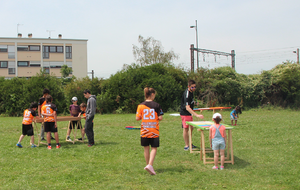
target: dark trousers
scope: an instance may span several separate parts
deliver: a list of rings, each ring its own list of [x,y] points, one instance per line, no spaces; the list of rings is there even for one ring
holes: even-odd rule
[[[85,125],[85,132],[87,136],[88,140],[89,145],[90,144],[94,144],[94,137],[93,124],[94,126],[93,122],[93,118],[95,117],[93,117],[88,120],[86,120]]]

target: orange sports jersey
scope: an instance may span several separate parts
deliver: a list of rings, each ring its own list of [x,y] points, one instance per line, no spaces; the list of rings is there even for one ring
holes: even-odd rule
[[[24,112],[22,124],[27,125],[33,124],[32,123],[34,116],[37,116],[37,114],[34,110],[30,109],[26,109]]]
[[[42,105],[41,112],[42,110],[42,114],[51,114],[55,111],[57,111],[57,109],[55,105],[51,103],[46,103],[43,107]],[[55,122],[54,117],[55,116],[44,116],[44,122]]]
[[[137,111],[136,113],[136,117],[140,117],[142,118],[141,129],[141,137],[146,138],[158,138],[159,136],[159,122],[158,117],[162,115],[163,115],[163,113],[159,104],[153,101],[146,101],[138,105]]]
[[[41,109],[46,103],[44,96],[43,98],[42,96],[39,100],[38,105],[40,105]]]

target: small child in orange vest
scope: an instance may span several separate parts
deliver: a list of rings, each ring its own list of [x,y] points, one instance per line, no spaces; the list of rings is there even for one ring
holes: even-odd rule
[[[26,135],[29,136],[31,136],[31,141],[30,141],[32,149],[33,148],[37,147],[36,146],[34,143],[34,133],[32,123],[34,117],[40,118],[38,117],[38,113],[36,111],[38,107],[38,105],[36,102],[32,102],[34,103],[31,103],[30,108],[25,110],[24,112],[22,124],[22,133],[17,144],[16,145],[17,147],[22,148],[21,142]]]

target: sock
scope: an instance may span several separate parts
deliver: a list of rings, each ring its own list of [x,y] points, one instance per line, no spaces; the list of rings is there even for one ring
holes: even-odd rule
[[[59,143],[58,143],[55,145],[59,145]]]
[[[49,143],[48,146],[51,146],[51,143]]]

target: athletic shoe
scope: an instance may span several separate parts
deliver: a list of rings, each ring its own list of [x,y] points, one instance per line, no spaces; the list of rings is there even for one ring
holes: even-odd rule
[[[57,147],[56,148],[58,149],[62,146],[60,144],[55,146]]]
[[[224,166],[220,166],[220,170],[224,170]]]
[[[55,138],[51,136],[51,140],[55,140]]]
[[[88,147],[90,147],[94,145],[94,143],[90,144],[88,144]]]
[[[77,139],[80,140],[82,140],[82,138]]]
[[[214,166],[213,165],[212,169],[217,170],[218,170],[218,167]]]
[[[34,143],[33,145],[32,143],[31,148],[33,148],[37,147]]]
[[[183,150],[188,151],[189,150],[189,146],[183,148],[185,149]]]
[[[17,143],[16,146],[20,148],[22,148],[22,145],[19,143]]]
[[[52,147],[50,145],[46,148],[48,149],[52,149]]]
[[[46,141],[46,139],[45,138],[41,138],[41,141]]]
[[[148,171],[151,175],[156,175],[155,171],[154,170],[153,166],[149,165],[147,165],[144,169]]]
[[[67,137],[67,141],[71,141],[73,140],[69,137]]]
[[[197,149],[199,147],[196,147],[196,146],[192,144],[192,149]]]

